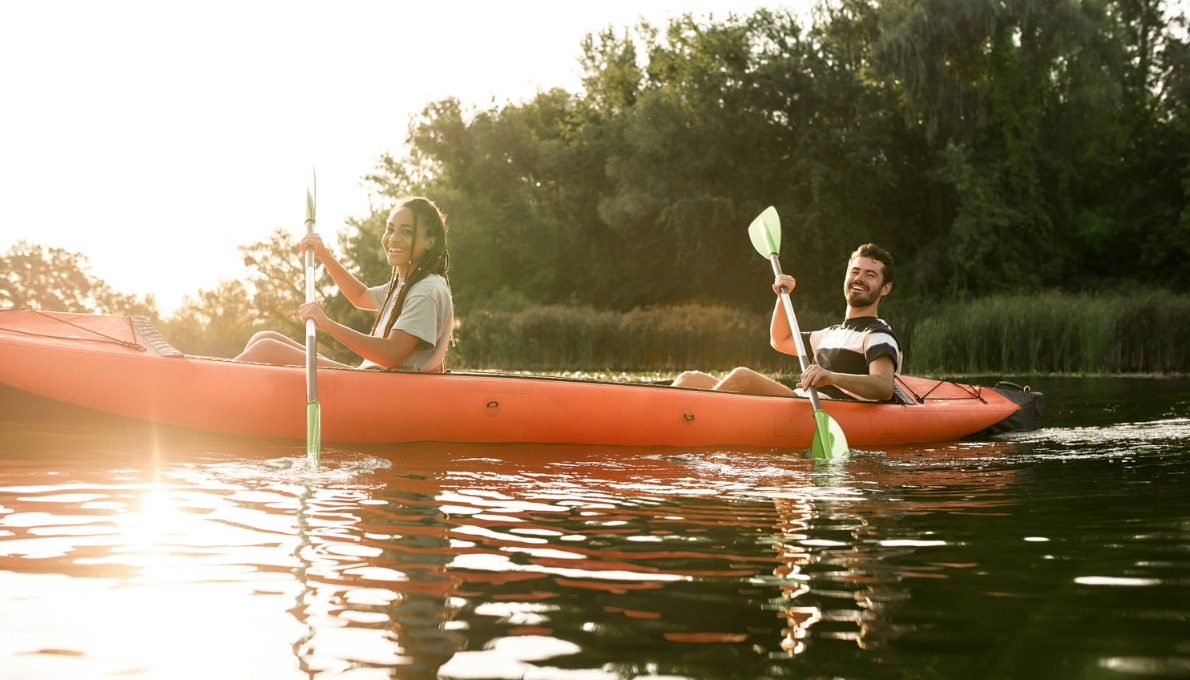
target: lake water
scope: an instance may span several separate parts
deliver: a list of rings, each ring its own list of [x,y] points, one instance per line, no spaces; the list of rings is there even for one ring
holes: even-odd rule
[[[1032,379],[1048,396],[1042,430],[995,439],[864,450],[836,464],[802,460],[795,452],[518,446],[427,445],[327,447],[318,473],[304,470],[300,443],[225,438],[149,427],[65,408],[49,419],[35,400],[0,417],[0,678],[556,678],[584,680],[654,676],[693,678],[1190,678],[1190,379]]]

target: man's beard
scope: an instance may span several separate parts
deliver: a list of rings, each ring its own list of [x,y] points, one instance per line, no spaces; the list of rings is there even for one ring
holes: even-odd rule
[[[869,289],[866,294],[859,291],[852,291],[849,285],[845,292],[845,297],[849,306],[853,308],[860,308],[869,306],[876,303],[880,298],[879,291]]]

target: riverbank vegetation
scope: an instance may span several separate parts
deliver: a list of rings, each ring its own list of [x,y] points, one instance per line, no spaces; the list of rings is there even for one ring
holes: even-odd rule
[[[806,330],[838,319],[841,273],[849,251],[869,240],[890,249],[899,261],[894,294],[881,309],[907,347],[908,371],[1185,371],[1185,300],[1190,288],[1190,59],[1186,20],[1173,3],[1155,0],[911,0],[883,3],[837,0],[821,4],[810,19],[770,9],[716,20],[685,16],[661,26],[608,27],[577,45],[583,88],[543,90],[527,100],[479,107],[450,98],[432,102],[409,124],[406,148],[382,156],[367,181],[373,208],[336,235],[340,256],[365,282],[386,281],[379,241],[388,201],[408,193],[431,195],[451,217],[452,282],[459,325],[451,366],[565,370],[674,370],[748,365],[787,372],[795,363],[767,349],[771,272],[751,248],[744,229],[765,206],[775,205],[784,225],[783,263],[799,281],[795,304]],[[301,276],[293,238],[282,231],[240,249],[251,274],[199,292],[159,323],[184,352],[232,356],[255,330],[269,328],[297,335]],[[34,246],[19,243],[0,264],[0,305],[152,311],[152,300],[121,296],[84,277],[33,275]],[[365,330],[371,317],[350,307],[324,276],[320,296],[332,317]],[[42,250],[40,259],[85,272],[80,261]],[[347,350],[327,342],[332,358],[350,359]]]
[[[898,334],[905,351],[905,373],[929,375],[995,373],[1006,375],[1065,373],[1190,373],[1190,295],[1148,292],[1100,294],[1050,293],[987,297],[972,301],[892,309],[885,316]],[[518,311],[472,313],[459,328],[452,359],[455,368],[500,369],[512,366],[539,371],[679,371],[694,367],[722,372],[741,365],[787,375],[799,371],[796,358],[773,351],[767,341],[768,315],[741,310],[692,304],[619,313],[572,307],[533,307]],[[808,313],[798,320],[805,328],[819,328],[839,321],[828,314]]]
[[[512,366],[528,370],[555,371],[678,371],[699,366],[706,370],[727,370],[741,364],[786,373],[797,365],[797,359],[773,351],[768,344],[768,318],[755,312],[726,307],[689,304],[670,307],[616,312],[585,307],[535,306],[517,311],[471,312],[456,332],[455,366],[482,369],[498,369]]]
[[[1130,294],[1072,295],[1054,294],[987,297],[970,303],[951,303],[917,323],[913,331],[910,366],[919,372],[930,373],[1190,373],[1190,296],[1163,292]]]

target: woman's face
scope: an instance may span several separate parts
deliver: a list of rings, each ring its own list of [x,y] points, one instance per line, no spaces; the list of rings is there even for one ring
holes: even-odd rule
[[[399,269],[403,276],[407,271],[411,262],[418,259],[434,245],[434,237],[427,236],[424,225],[418,225],[417,230],[416,246],[414,243],[414,214],[408,207],[399,209],[389,217],[382,239],[382,245],[390,265]],[[416,248],[416,253],[411,252]]]

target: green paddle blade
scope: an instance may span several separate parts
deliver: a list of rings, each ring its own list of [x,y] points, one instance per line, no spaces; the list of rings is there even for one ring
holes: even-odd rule
[[[314,467],[318,467],[320,452],[320,403],[317,401],[311,401],[306,404],[307,416],[307,459],[311,462]]]
[[[316,180],[314,168],[312,168],[307,190],[306,201],[306,221],[312,222],[316,220]]]
[[[749,236],[754,247],[759,253],[767,259],[771,254],[780,252],[781,233],[780,220],[775,207],[769,206],[749,226]]]
[[[813,459],[831,459],[847,457],[849,448],[844,434],[839,424],[820,408],[813,413],[816,425],[810,456]]]

